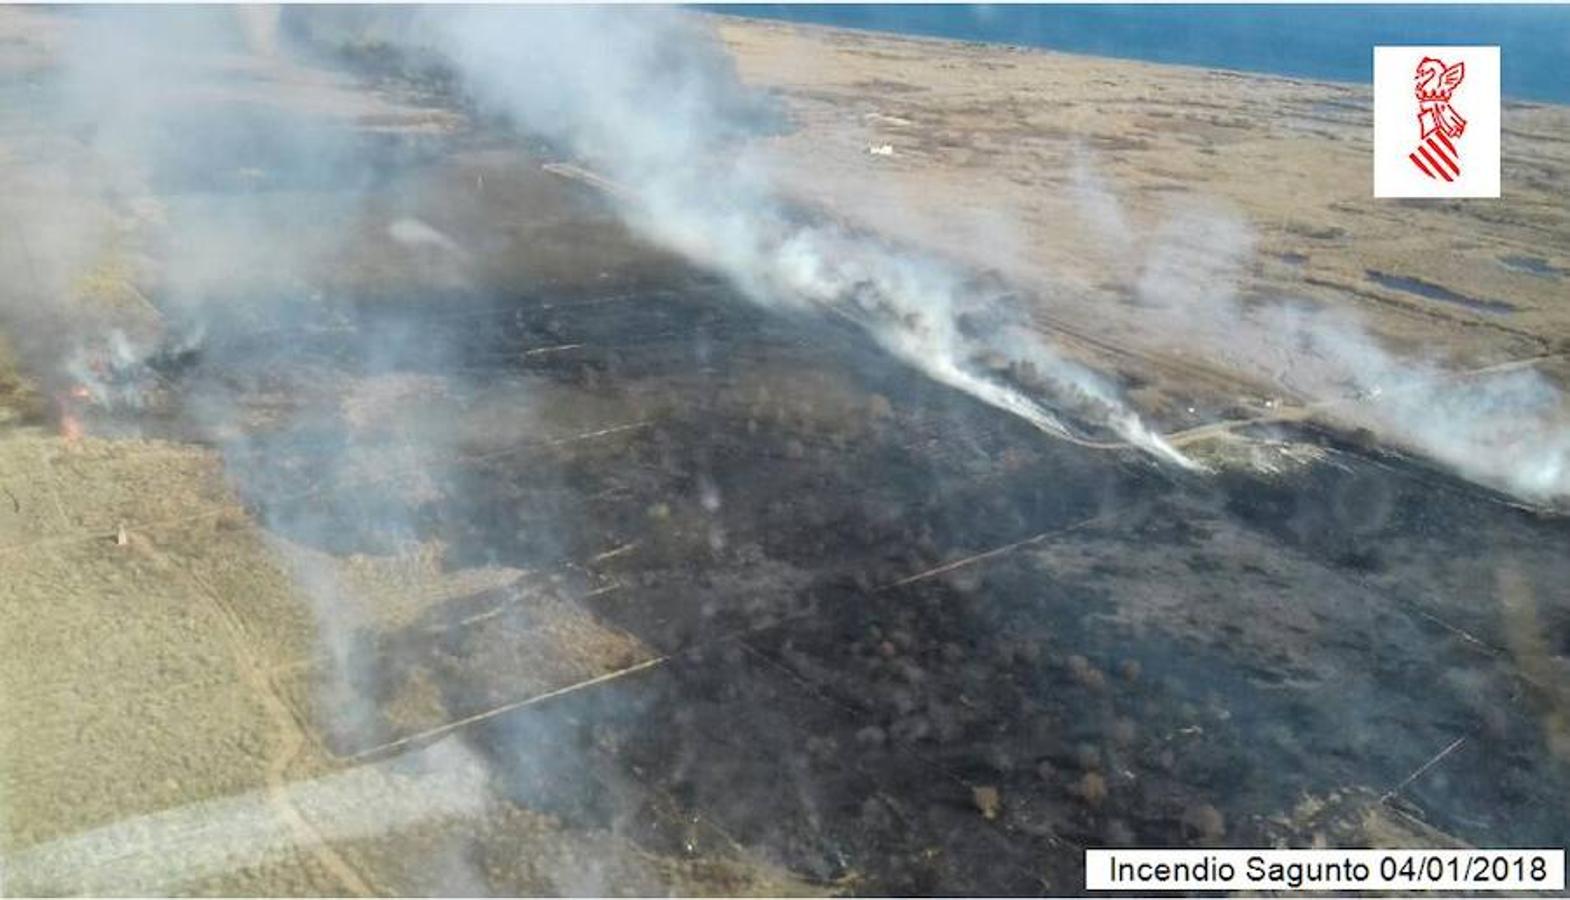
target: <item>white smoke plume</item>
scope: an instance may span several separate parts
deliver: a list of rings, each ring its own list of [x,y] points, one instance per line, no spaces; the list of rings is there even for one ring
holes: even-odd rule
[[[1356,402],[1337,407],[1336,414],[1350,424],[1368,428],[1399,445],[1421,452],[1470,480],[1491,486],[1533,503],[1562,504],[1570,501],[1570,409],[1563,394],[1540,373],[1525,368],[1462,379],[1433,362],[1400,358],[1381,346],[1352,318],[1317,313],[1282,304],[1262,311],[1251,330],[1296,342],[1300,353],[1323,362],[1315,387],[1328,392],[1336,381],[1343,396],[1352,396]]]
[[[1253,231],[1242,217],[1220,207],[1182,207],[1142,240],[1127,244],[1128,265],[1140,272],[1136,287],[1143,314],[1168,336],[1232,368],[1322,403],[1331,420],[1344,426],[1368,428],[1385,441],[1425,455],[1467,479],[1539,505],[1570,503],[1570,408],[1563,393],[1538,372],[1523,368],[1465,376],[1429,359],[1403,357],[1383,346],[1353,312],[1318,308],[1288,297],[1242,299],[1238,293],[1255,259]],[[1096,222],[1126,222],[1110,192],[1089,178],[1080,180],[1080,197],[1088,202],[1087,217]]]
[[[917,255],[797,209],[777,191],[766,169],[740,138],[768,116],[742,87],[721,47],[690,17],[664,11],[538,8],[430,13],[428,23],[474,97],[535,133],[543,134],[616,182],[623,215],[642,235],[730,278],[749,297],[762,304],[827,312],[856,321],[886,349],[923,373],[1061,437],[1073,437],[1060,412],[1111,430],[1159,457],[1188,467],[1189,461],[1142,424],[1106,380],[1055,353],[1040,336],[1018,325],[1004,325],[987,334],[968,333],[962,325],[965,314],[990,314],[992,301],[957,267]],[[982,368],[980,357],[995,353],[1034,366],[1052,396],[1038,399]]]

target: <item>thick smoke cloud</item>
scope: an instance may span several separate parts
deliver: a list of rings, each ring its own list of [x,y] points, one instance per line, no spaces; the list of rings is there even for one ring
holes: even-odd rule
[[[348,601],[337,560],[299,545],[324,546],[348,530],[378,540],[381,553],[402,553],[415,544],[413,517],[430,483],[445,483],[453,455],[437,394],[443,374],[457,368],[439,344],[398,309],[386,309],[373,329],[351,322],[351,299],[332,295],[332,268],[362,226],[371,189],[387,201],[383,179],[392,165],[359,121],[387,111],[345,79],[271,53],[273,33],[267,16],[218,8],[80,10],[60,15],[59,40],[35,87],[34,127],[10,147],[37,176],[0,199],[0,211],[23,237],[0,250],[7,271],[28,273],[0,288],[0,326],[46,397],[92,409],[94,432],[167,434],[169,418],[141,415],[149,409],[171,414],[181,435],[218,448],[240,497],[258,506],[276,558],[314,614],[316,647],[301,648],[315,666],[315,723],[326,735],[365,739],[377,716],[376,704],[361,688],[376,677],[357,652],[370,618]],[[153,837],[203,824],[214,844],[148,874],[145,892],[172,890],[186,880],[236,868],[300,843],[256,796],[246,795],[111,826],[39,849],[14,862],[13,873],[54,890],[77,890],[129,874],[118,843]],[[479,811],[486,774],[468,751],[449,747],[421,756],[439,771],[435,790],[409,792],[398,809],[376,807],[371,768],[295,786],[293,796],[312,805],[324,840],[348,841],[429,819]],[[462,265],[465,251],[429,225],[404,217],[387,226],[386,242]],[[437,389],[363,376],[397,370],[417,356]],[[334,352],[302,366],[301,337],[331,331]],[[280,402],[258,413],[255,394],[275,389]],[[395,395],[379,405],[364,394],[380,389]],[[461,772],[462,784],[441,780]]]
[[[52,24],[60,34],[48,67],[29,94],[35,128],[18,148],[34,177],[0,202],[0,210],[24,235],[4,249],[6,270],[27,274],[0,294],[0,312],[28,369],[42,378],[47,394],[78,385],[100,406],[135,408],[144,404],[153,379],[145,364],[193,349],[216,327],[220,333],[297,323],[291,304],[311,294],[308,273],[321,270],[335,247],[321,235],[357,213],[374,167],[351,137],[354,110],[304,109],[336,87],[287,64],[253,55],[240,17],[223,8],[83,10]]]
[[[1143,313],[1167,334],[1239,371],[1296,394],[1324,401],[1325,413],[1344,426],[1368,428],[1386,440],[1428,456],[1466,478],[1535,503],[1563,503],[1570,499],[1570,412],[1563,394],[1541,374],[1529,369],[1483,373],[1469,378],[1429,359],[1404,357],[1382,346],[1352,311],[1320,308],[1289,297],[1252,297],[1245,303],[1239,292],[1255,262],[1254,235],[1244,218],[1216,205],[1175,208],[1149,235],[1134,235],[1113,196],[1089,173],[1079,180],[1079,198],[1089,221],[1117,223],[1127,265],[1139,274],[1136,287]]]
[[[863,326],[883,347],[920,371],[1059,436],[1071,436],[1064,415],[1113,430],[1132,444],[1185,467],[1190,462],[1141,424],[1105,379],[1067,360],[1025,326],[1004,320],[984,329],[966,328],[966,319],[998,319],[997,300],[958,267],[913,254],[795,207],[775,189],[766,168],[740,139],[768,123],[770,110],[742,88],[720,46],[691,18],[668,12],[586,9],[433,11],[425,23],[473,96],[532,132],[544,134],[618,184],[622,213],[642,235],[728,277],[751,299],[767,305],[843,316]],[[984,369],[979,360],[990,353],[1031,365],[1047,389],[1037,397]]]
[[[768,118],[740,87],[721,49],[691,20],[666,12],[616,13],[587,9],[444,13],[435,21],[440,44],[477,98],[534,131],[543,132],[623,186],[622,211],[643,234],[729,276],[747,295],[762,303],[815,309],[854,319],[890,352],[932,377],[1056,434],[1069,434],[1063,415],[1111,428],[1132,444],[1182,465],[1188,461],[1145,427],[1105,380],[1060,356],[1039,334],[1007,320],[978,334],[966,321],[997,317],[996,301],[957,268],[801,212],[775,191],[766,169],[738,138]],[[1355,399],[1336,408],[1337,417],[1424,453],[1467,477],[1539,503],[1570,497],[1570,437],[1561,426],[1564,399],[1541,375],[1523,371],[1458,383],[1435,363],[1401,358],[1380,346],[1354,318],[1283,299],[1245,308],[1236,290],[1254,260],[1253,237],[1246,221],[1215,208],[1182,210],[1148,238],[1134,234],[1127,217],[1085,159],[1078,160],[1075,195],[1090,225],[1141,274],[1136,287],[1141,301],[1169,332],[1251,374],[1292,379],[1291,388],[1311,397]],[[976,364],[987,353],[1030,364],[1048,387],[1036,397]]]
[[[779,192],[748,139],[778,124],[779,109],[740,83],[725,53],[699,20],[671,11],[536,8],[439,10],[390,19],[398,43],[440,55],[458,71],[463,92],[615,181],[619,208],[641,234],[727,276],[758,303],[849,318],[912,367],[1056,435],[1071,435],[1073,421],[1112,429],[1131,443],[1178,463],[1187,461],[1143,425],[1107,380],[1066,359],[966,271],[798,208]],[[66,382],[86,385],[96,401],[136,404],[136,383],[110,383],[82,362],[85,342],[100,359],[136,360],[170,335],[152,335],[135,310],[85,313],[57,300],[81,294],[82,274],[100,266],[105,246],[116,247],[133,276],[152,242],[162,262],[154,288],[177,349],[237,314],[231,299],[252,273],[306,271],[331,251],[301,237],[300,223],[345,215],[358,204],[356,174],[366,170],[338,132],[281,120],[263,107],[221,111],[202,86],[234,74],[231,52],[250,38],[231,18],[200,10],[151,16],[105,13],[81,24],[67,49],[67,75],[50,115],[85,138],[92,164],[62,155],[58,179],[42,179],[28,196],[6,198],[4,206],[29,224],[25,259],[31,289],[9,292],[4,313],[28,338],[22,352]],[[1465,475],[1539,502],[1570,494],[1569,440],[1553,423],[1563,398],[1547,381],[1527,371],[1457,384],[1435,363],[1400,358],[1381,347],[1354,319],[1290,302],[1240,304],[1234,288],[1253,259],[1252,236],[1240,218],[1214,210],[1184,210],[1151,235],[1138,236],[1087,160],[1079,159],[1074,194],[1091,226],[1140,273],[1137,288],[1148,313],[1222,359],[1271,378],[1289,372],[1295,388],[1311,396],[1355,396],[1336,413],[1422,451]],[[261,134],[291,161],[286,177],[304,185],[338,184],[336,208],[303,210],[275,191],[272,202],[205,206],[200,198],[162,206],[151,198],[184,170],[214,171],[213,159],[243,148]],[[395,223],[392,239],[462,259],[463,250],[417,221]],[[1022,386],[981,363],[999,357],[1030,365],[1039,382]],[[247,297],[246,322],[266,318]],[[227,175],[248,178],[242,159]]]
[[[543,131],[626,187],[622,209],[643,234],[729,276],[758,302],[823,310],[857,320],[889,351],[936,379],[1059,435],[1068,432],[1060,412],[1111,428],[1132,444],[1175,462],[1188,462],[1130,412],[1107,381],[1060,356],[1035,332],[1008,322],[979,336],[963,326],[968,317],[994,315],[990,298],[955,267],[802,213],[774,191],[766,170],[736,138],[765,117],[741,90],[720,49],[692,22],[669,13],[609,14],[597,10],[485,11],[443,16],[436,31],[474,94],[532,130]],[[1337,416],[1430,456],[1466,477],[1539,503],[1570,497],[1570,437],[1563,428],[1563,397],[1539,374],[1522,371],[1459,383],[1434,362],[1401,358],[1381,346],[1350,314],[1317,311],[1287,298],[1245,309],[1236,289],[1254,260],[1253,233],[1240,218],[1215,209],[1184,210],[1143,241],[1086,160],[1080,159],[1075,194],[1089,221],[1139,272],[1139,299],[1172,333],[1250,373],[1293,379],[1290,387],[1314,398],[1357,400],[1337,406]],[[989,352],[1032,365],[1050,389],[1038,398],[979,368],[975,359]]]

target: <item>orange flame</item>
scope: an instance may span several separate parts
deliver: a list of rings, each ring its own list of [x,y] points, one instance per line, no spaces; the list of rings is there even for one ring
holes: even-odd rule
[[[60,425],[60,435],[67,443],[75,444],[83,437],[84,431],[80,420],[73,414],[67,412],[62,414]]]
[[[92,395],[88,387],[82,384],[76,384],[67,389],[63,395],[58,395],[59,421],[60,436],[70,445],[76,445],[85,434],[85,428],[77,412],[80,403],[90,400]]]

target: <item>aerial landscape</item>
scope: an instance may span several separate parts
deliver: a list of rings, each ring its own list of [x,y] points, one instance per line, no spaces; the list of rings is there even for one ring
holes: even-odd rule
[[[1504,95],[1499,200],[1375,200],[1369,84],[816,25],[678,8],[0,7],[0,895],[1027,895],[1084,893],[1087,847],[1566,847],[1570,779],[1570,105]]]

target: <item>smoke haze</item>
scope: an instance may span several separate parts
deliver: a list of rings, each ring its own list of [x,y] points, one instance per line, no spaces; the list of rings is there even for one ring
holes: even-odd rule
[[[89,10],[60,49],[64,77],[37,102],[38,114],[73,140],[35,137],[45,176],[0,202],[0,216],[26,225],[0,258],[20,286],[0,294],[0,323],[23,340],[18,352],[51,392],[79,390],[101,408],[141,413],[174,389],[184,436],[220,450],[227,477],[267,531],[269,552],[309,605],[312,725],[344,760],[394,736],[384,701],[407,684],[404,661],[373,646],[381,624],[440,629],[398,606],[373,575],[430,598],[503,592],[516,606],[528,566],[560,564],[579,510],[557,460],[531,461],[527,494],[472,458],[561,437],[533,379],[464,374],[472,348],[432,324],[436,316],[475,311],[364,304],[343,290],[364,239],[424,279],[388,289],[472,297],[486,291],[483,259],[503,238],[462,232],[428,215],[395,177],[430,151],[418,138],[389,138],[362,124],[414,114],[350,80],[292,64],[289,37],[257,10]],[[1048,438],[1116,452],[1132,447],[1175,468],[1202,468],[1146,423],[1115,378],[1082,365],[1031,320],[1031,303],[992,277],[796,202],[759,139],[788,124],[778,99],[748,87],[702,18],[671,10],[542,7],[379,10],[350,25],[455,74],[452,97],[481,123],[494,116],[609,189],[607,200],[635,235],[724,280],[753,304],[779,315],[847,322],[906,368],[1030,424]],[[1523,369],[1458,380],[1437,363],[1389,351],[1355,318],[1287,298],[1242,298],[1258,243],[1249,221],[1219,205],[1176,206],[1160,225],[1143,234],[1084,154],[1074,161],[1070,200],[1133,279],[1141,316],[1170,340],[1294,394],[1320,399],[1337,425],[1366,427],[1471,479],[1537,503],[1570,498],[1570,446],[1564,397],[1544,376]],[[255,791],[118,823],[35,846],[6,865],[39,883],[110,884],[115,853],[183,841],[190,858],[139,875],[145,892],[267,860],[300,842],[267,813],[273,802],[314,804],[322,841],[356,841],[389,829],[478,813],[503,776],[495,758],[453,737],[398,765],[366,766],[289,785],[282,799]],[[513,753],[510,790],[521,806],[574,789],[565,759],[536,751],[562,723],[496,723],[490,740]],[[718,556],[734,502],[700,460],[690,486]],[[457,560],[445,538],[503,531],[513,557]],[[553,873],[564,892],[605,893],[611,859]],[[638,404],[617,398],[588,435],[642,427]],[[431,861],[445,884],[484,885],[458,851]],[[610,783],[611,830],[642,813],[633,787]],[[686,475],[679,439],[662,434],[663,466]],[[880,519],[893,531],[908,509],[892,489]],[[713,606],[755,599],[719,580]],[[459,672],[468,646],[452,639],[441,662]],[[647,512],[657,523],[674,515],[664,499]],[[651,651],[628,638],[616,658]],[[488,418],[503,424],[482,436],[470,421]],[[525,655],[509,633],[497,654]],[[343,11],[301,11],[305,24]]]
[[[1242,218],[1219,207],[1180,207],[1126,256],[1140,274],[1137,286],[1143,314],[1156,318],[1162,331],[1243,372],[1297,394],[1326,402],[1326,411],[1343,426],[1368,428],[1391,442],[1428,456],[1464,477],[1535,503],[1558,503],[1570,498],[1570,409],[1563,394],[1541,374],[1527,368],[1465,376],[1422,358],[1405,358],[1383,347],[1350,311],[1320,309],[1289,297],[1252,297],[1246,304],[1239,295],[1255,256],[1253,232]],[[1117,203],[1108,193],[1087,185],[1097,216],[1104,217]]]
[[[482,103],[505,113],[527,131],[546,134],[631,193],[620,199],[622,212],[642,235],[728,277],[755,302],[790,309],[810,308],[851,319],[866,329],[884,348],[925,374],[1061,437],[1071,433],[1054,407],[1099,427],[1109,428],[1133,444],[1175,464],[1193,465],[1143,425],[1106,380],[1055,353],[1041,336],[1011,323],[990,334],[967,333],[961,324],[966,314],[992,314],[1002,302],[950,264],[916,255],[795,208],[776,191],[765,167],[740,139],[769,124],[771,110],[742,86],[715,40],[689,17],[665,11],[577,8],[570,10],[483,10],[431,13],[441,49],[454,62],[465,84]],[[1049,397],[1037,398],[980,369],[979,358],[997,352],[1033,365],[1049,386]]]

